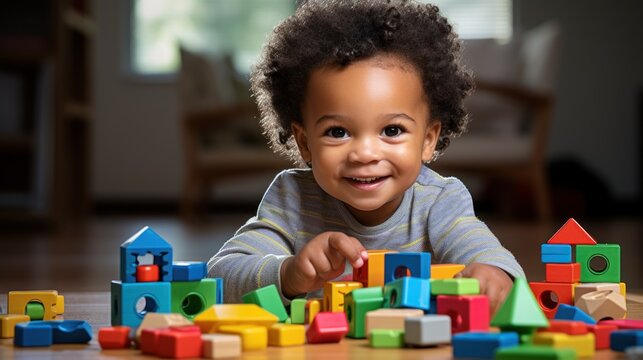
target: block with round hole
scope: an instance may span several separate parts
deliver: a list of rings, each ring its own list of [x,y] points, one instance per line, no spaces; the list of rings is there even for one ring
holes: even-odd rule
[[[363,287],[362,282],[352,281],[332,281],[324,283],[323,291],[324,311],[333,312],[339,312],[344,311],[345,296],[352,291]]]
[[[217,284],[216,280],[211,278],[207,278],[199,281],[171,282],[171,312],[178,313],[191,320],[197,315],[206,309],[216,304],[217,289],[216,291]]]
[[[154,312],[167,313],[171,312],[171,286],[169,282],[129,283],[124,283],[120,281],[112,281],[111,286],[111,326],[121,325],[133,327],[138,327],[146,314],[150,312]]]
[[[362,338],[366,337],[365,327],[366,315],[368,312],[382,308],[383,302],[383,291],[382,287],[367,287],[369,288],[356,289],[349,293],[345,298],[345,306],[344,306],[347,318],[349,322],[349,329],[348,336],[354,338]]]
[[[529,285],[541,309],[547,318],[553,319],[560,304],[573,305],[574,293],[574,288],[575,284],[569,283],[558,283],[536,282],[530,282]]]
[[[620,246],[616,244],[598,244],[596,245],[578,245],[576,248],[576,261],[581,264],[580,282],[586,283],[589,282],[601,282],[620,283]]]
[[[9,314],[18,314],[22,315],[27,313],[31,306],[31,312],[35,315],[36,312],[40,313],[40,306],[43,306],[42,320],[54,320],[58,315],[62,315],[64,312],[64,297],[55,290],[38,290],[36,291],[9,291],[7,298],[7,306]]]
[[[575,303],[576,306],[591,316],[594,320],[599,321],[605,319],[620,319],[625,318],[626,312],[626,300],[620,293],[609,290],[604,290],[587,293],[581,296]]]
[[[451,323],[452,333],[457,333],[471,331],[485,331],[489,329],[490,317],[489,301],[487,295],[466,295],[462,296],[442,295],[437,296],[437,313],[441,315],[448,315],[451,319]]]
[[[402,252],[398,253],[385,253],[385,265],[384,280],[385,284],[401,277],[409,276],[419,278],[426,279],[430,279],[431,259],[431,254],[427,252]]]
[[[430,297],[431,291],[429,279],[424,279],[412,277],[403,277],[388,283],[384,287],[384,300],[383,307],[388,308],[411,308],[420,309],[426,311],[430,310]]]

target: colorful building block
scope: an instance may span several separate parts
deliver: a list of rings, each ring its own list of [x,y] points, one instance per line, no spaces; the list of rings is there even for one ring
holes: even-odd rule
[[[389,283],[398,278],[406,276],[410,276],[423,279],[430,279],[431,261],[431,254],[427,252],[401,252],[399,253],[389,253],[385,254],[385,265],[384,280],[385,284]]]
[[[572,249],[571,245],[561,244],[541,244],[541,262],[546,264],[551,263],[558,263],[563,264],[572,262]]]
[[[403,277],[387,283],[384,287],[384,299],[383,304],[385,308],[414,308],[426,311],[430,310],[430,279],[425,279],[413,277]]]
[[[129,336],[132,329],[127,326],[117,326],[113,327],[104,327],[99,329],[98,336],[98,341],[101,348],[105,350],[112,349],[124,349],[130,347],[131,343]]]
[[[171,312],[171,286],[169,282],[133,283],[124,283],[120,281],[112,281],[111,286],[111,326],[123,325],[133,327],[139,326],[144,317],[147,313],[154,312],[167,313]]]
[[[581,335],[585,334],[589,332],[587,324],[581,321],[565,320],[558,320],[554,319],[549,321],[549,326],[546,328],[542,328],[537,331],[540,332],[563,333],[570,335]]]
[[[216,332],[219,327],[225,325],[249,325],[270,326],[278,321],[278,318],[273,314],[254,304],[218,304],[208,308],[194,318],[194,324],[200,326],[202,333],[211,333]]]
[[[619,330],[613,331],[610,335],[610,349],[621,352],[630,347],[639,346],[643,346],[643,330]]]
[[[580,276],[581,268],[579,263],[559,264],[551,263],[549,264],[545,264],[546,270],[546,282],[567,283],[578,283],[580,280]]]
[[[7,298],[7,302],[8,314],[23,315],[27,313],[29,303],[38,303],[42,305],[45,310],[41,320],[54,320],[58,315],[62,315],[64,312],[64,297],[54,290],[44,290],[40,291],[9,291]]]
[[[554,348],[572,348],[575,350],[578,357],[590,357],[594,355],[595,351],[595,343],[594,334],[590,333],[579,335],[571,335],[560,333],[538,332],[532,338],[532,344],[537,345],[550,346]]]
[[[172,281],[199,281],[207,276],[207,263],[203,262],[191,261],[174,261],[172,265]]]
[[[368,337],[372,330],[376,329],[397,330],[404,330],[405,326],[405,319],[411,317],[419,317],[424,316],[424,312],[419,309],[385,309],[383,308],[366,313],[365,330],[365,335]]]
[[[324,299],[324,311],[335,312],[344,311],[344,297],[353,290],[364,287],[361,282],[353,281],[336,281],[332,282],[326,282],[323,289]]]
[[[605,282],[620,283],[620,246],[616,244],[599,244],[597,245],[580,245],[576,247],[576,261],[581,264],[581,270],[580,281],[584,283]]]
[[[583,244],[588,245],[596,245],[596,241],[572,218],[570,218],[547,242],[547,244],[560,244],[579,245]]]
[[[19,323],[15,325],[14,345],[21,347],[40,347],[51,346],[53,343],[53,330],[51,326],[43,324],[39,324],[28,326],[31,323],[28,322],[24,323]]]
[[[304,325],[282,324],[273,324],[268,330],[268,346],[277,346],[281,347],[299,345],[303,345],[306,340],[306,329]]]
[[[9,314],[0,314],[0,338],[13,338],[15,334],[14,329],[16,324],[20,323],[29,322],[31,318],[27,315]]]
[[[596,324],[596,322],[593,318],[583,311],[577,307],[565,304],[560,304],[557,310],[554,318],[561,320],[568,320],[581,321],[587,324]]]
[[[158,356],[160,334],[165,332],[169,332],[171,330],[168,328],[147,328],[140,331],[140,335],[138,339],[138,344],[140,349],[143,354]]]
[[[323,299],[318,298],[314,298],[312,299],[308,299],[305,306],[305,323],[308,324],[312,323],[312,322],[317,314],[322,310]]]
[[[374,348],[401,348],[405,346],[404,337],[404,330],[377,329],[373,329],[369,336],[369,345]]]
[[[191,320],[200,313],[211,306],[216,304],[217,284],[215,279],[207,278],[196,281],[175,281],[171,282],[171,312],[178,313]]]
[[[157,265],[138,265],[136,268],[136,282],[155,282],[159,281],[159,269]]]
[[[626,312],[626,301],[624,297],[618,293],[611,290],[602,290],[584,294],[574,305],[592,317],[594,320],[599,321],[605,319],[621,319],[625,318]]]
[[[579,300],[582,295],[592,292],[608,290],[613,291],[619,293],[625,298],[625,294],[622,293],[620,284],[614,283],[577,283],[574,288],[574,304]]]
[[[14,344],[18,346],[48,346],[52,344],[75,344],[88,343],[92,338],[92,331],[91,327],[86,321],[80,320],[52,320],[48,321],[32,321],[15,325],[15,333]],[[42,330],[47,327],[50,330]]]
[[[366,315],[368,312],[382,308],[383,304],[383,291],[381,287],[370,287],[366,288],[356,289],[345,296],[345,310],[347,318],[349,322],[349,331],[347,336],[354,338],[362,338],[366,337],[365,327]]]
[[[148,329],[158,329],[192,325],[193,323],[182,315],[175,313],[146,313],[142,321],[136,330],[136,339],[139,341],[143,330]]]
[[[348,333],[349,328],[346,316],[343,312],[320,312],[315,317],[306,332],[307,342],[311,344],[316,343],[331,343],[340,342],[343,337]]]
[[[555,348],[547,346],[522,345],[515,347],[508,347],[499,349],[496,353],[495,360],[515,360],[519,359],[524,360],[535,360],[539,359],[554,360],[576,360],[577,358],[576,351],[571,348]]]
[[[290,306],[290,318],[292,324],[304,324],[306,323],[305,319],[305,315],[307,299],[303,298],[292,299]]]
[[[27,304],[25,313],[29,316],[30,320],[43,320],[44,318],[44,306],[40,303],[36,301],[32,301],[28,303]]]
[[[450,279],[454,277],[454,276],[465,268],[465,265],[461,264],[433,264],[430,268],[431,279],[434,280],[446,279]]]
[[[390,250],[367,250],[368,258],[360,268],[353,268],[353,281],[357,281],[363,284],[363,287],[376,287],[385,285],[384,279],[385,257],[385,253],[392,253],[397,252]]]
[[[484,331],[489,329],[489,301],[487,296],[483,295],[466,295],[462,296],[444,295],[439,295],[437,298],[437,314],[448,315],[451,319],[452,333],[456,333],[472,331]]]
[[[451,342],[451,318],[446,315],[425,315],[421,317],[410,317],[405,319],[404,339],[406,344],[417,346],[429,346],[441,344],[447,344]]]
[[[266,326],[252,325],[223,325],[219,327],[218,332],[228,334],[232,334],[240,336],[241,338],[242,347],[243,351],[266,349],[268,342],[268,334]]]
[[[480,293],[479,281],[475,278],[457,278],[453,279],[449,279],[431,280],[431,295],[435,296],[440,295],[476,295]]]
[[[574,291],[575,284],[563,283],[531,282],[530,281],[529,285],[542,311],[547,318],[554,318],[560,304],[573,305]]]
[[[598,324],[593,325],[587,325],[588,331],[594,334],[595,338],[595,350],[610,349],[610,334],[618,329],[616,325]]]
[[[239,335],[221,334],[201,334],[202,344],[202,357],[210,359],[218,359],[234,357],[240,357],[242,352],[241,339]]]
[[[459,358],[482,359],[493,359],[497,350],[504,348],[517,346],[520,344],[518,334],[514,332],[500,332],[496,333],[478,332],[470,332],[468,333],[462,333],[454,335],[452,340],[453,358]]]
[[[216,282],[217,293],[216,296],[216,304],[223,304],[224,302],[224,283],[222,278],[214,278]]]
[[[618,320],[606,320],[600,321],[600,324],[613,325],[617,326],[619,330],[643,330],[643,320],[629,319],[622,319]]]
[[[158,345],[157,355],[161,357],[178,359],[187,358],[201,357],[202,345],[201,334],[198,332],[166,331],[159,334],[157,347]]]
[[[150,253],[153,258],[153,264],[158,266],[159,270],[159,281],[166,282],[172,281],[172,260],[173,250],[170,244],[147,226],[140,230],[126,241],[120,247],[120,274],[122,283],[131,283],[136,282],[136,272],[137,266],[147,264],[139,264],[139,256],[144,256]]]
[[[515,278],[514,284],[505,301],[498,310],[491,321],[491,325],[498,327],[507,332],[517,332],[520,336],[532,334],[536,328],[548,326],[548,322],[542,310],[524,278]]]

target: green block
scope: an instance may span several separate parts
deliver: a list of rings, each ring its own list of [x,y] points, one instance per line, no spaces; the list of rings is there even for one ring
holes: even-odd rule
[[[491,321],[492,326],[500,327],[504,331],[513,331],[518,333],[519,335],[530,334],[534,332],[536,328],[550,326],[548,321],[538,304],[525,278],[515,278],[513,286],[505,301]]]
[[[43,304],[37,301],[32,301],[27,303],[26,307],[25,314],[29,316],[31,321],[38,320],[43,320],[44,318],[44,314],[45,312]]]
[[[308,300],[303,298],[299,298],[293,300],[290,305],[291,316],[291,320],[292,324],[305,324],[305,307]]]
[[[292,324],[292,321],[290,317],[289,317],[283,322],[286,324]]]
[[[271,283],[271,285],[249,292],[243,295],[242,298],[243,303],[248,304],[255,304],[277,316],[280,322],[284,322],[288,317],[286,310],[282,302],[278,291],[275,285]]]
[[[451,279],[441,279],[431,280],[431,293],[433,296],[442,295],[476,295],[480,293],[479,281],[474,278],[455,278]]]
[[[369,343],[371,347],[378,348],[400,348],[404,347],[404,330],[377,329],[373,329],[370,334],[369,339]]]
[[[580,278],[580,282],[601,282],[620,283],[620,271],[621,265],[620,246],[616,244],[598,244],[596,245],[576,245],[576,262],[580,263],[581,271]]]
[[[216,304],[216,298],[217,288],[216,279],[210,278],[206,278],[199,281],[171,282],[171,313],[178,313],[191,320],[197,315],[206,309]]]
[[[365,338],[365,321],[366,313],[370,311],[379,309],[383,307],[383,293],[382,287],[369,287],[356,289],[345,295],[344,304],[346,315],[349,321],[349,331],[346,335],[353,338]]]
[[[497,350],[495,357],[496,360],[536,359],[551,360],[573,360],[577,359],[576,351],[572,348],[556,348],[545,346],[521,345],[521,346],[501,348]]]

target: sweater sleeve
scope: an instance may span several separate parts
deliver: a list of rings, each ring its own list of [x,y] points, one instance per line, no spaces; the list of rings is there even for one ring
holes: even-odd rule
[[[437,197],[429,213],[429,238],[437,261],[441,263],[449,263],[468,264],[476,262],[497,266],[514,277],[525,277],[524,271],[511,252],[504,248],[499,241],[486,225],[475,216],[471,196],[462,182],[454,178],[449,178],[447,184]]]

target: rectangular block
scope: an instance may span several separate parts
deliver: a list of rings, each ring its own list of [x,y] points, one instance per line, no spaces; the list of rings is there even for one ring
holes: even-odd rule
[[[357,281],[362,283],[364,287],[376,287],[384,285],[385,254],[397,252],[392,250],[367,250],[368,258],[362,267],[353,270],[353,281]]]
[[[14,330],[16,324],[20,323],[29,322],[31,318],[27,315],[9,314],[0,314],[0,338],[13,338],[15,333]]]
[[[249,325],[270,326],[278,321],[278,318],[273,314],[254,304],[219,304],[210,307],[198,315],[194,319],[194,324],[199,326],[203,333],[211,333],[216,332],[219,327],[225,325]]]
[[[362,283],[355,281],[334,281],[325,283],[323,292],[324,294],[324,311],[335,312],[340,312],[344,311],[344,296],[354,290],[363,287]]]
[[[385,254],[385,267],[384,280],[385,284],[401,277],[410,276],[425,279],[430,279],[431,261],[431,254],[427,252],[401,252],[399,253],[389,253]]]
[[[499,349],[517,346],[520,344],[519,338],[517,333],[513,332],[488,333],[482,332],[469,332],[454,335],[452,340],[453,354],[453,358],[484,359],[494,359],[495,354]]]
[[[268,342],[268,335],[266,326],[248,325],[226,325],[219,327],[218,332],[222,333],[239,335],[241,338],[242,347],[243,351],[252,350],[257,350],[266,349]]]
[[[576,261],[581,265],[581,272],[580,281],[584,283],[593,282],[603,282],[620,283],[620,246],[616,244],[598,244],[596,245],[578,245],[576,248]]]
[[[144,282],[140,283],[134,282],[128,283],[124,283],[120,281],[112,281],[111,286],[111,326],[121,325],[133,327],[138,327],[146,314],[152,312],[167,313],[171,313],[171,286],[169,282]],[[142,308],[138,308],[139,301],[142,301]]]
[[[550,263],[572,263],[572,249],[571,245],[563,244],[541,244],[541,262],[545,264]]]
[[[207,265],[205,262],[187,261],[174,261],[172,265],[172,281],[199,281],[207,276]]]
[[[366,313],[366,336],[368,337],[371,331],[374,329],[404,330],[405,319],[408,317],[420,317],[424,315],[423,311],[419,309],[379,309]]]
[[[533,345],[541,345],[550,346],[556,348],[572,348],[576,350],[578,357],[590,357],[594,355],[595,351],[594,334],[590,333],[579,335],[571,335],[559,333],[537,332],[532,338]]]
[[[426,311],[430,310],[430,288],[431,284],[429,279],[425,279],[412,277],[403,277],[387,283],[384,287],[384,307],[399,308],[411,308],[420,309]]]
[[[38,302],[43,305],[44,311],[43,320],[54,320],[57,315],[62,315],[64,311],[64,307],[56,304],[64,298],[55,290],[42,290],[40,291],[9,291],[7,298],[7,302],[8,314],[24,315],[26,313],[27,305],[31,302]]]
[[[417,346],[428,346],[442,344],[447,344],[451,342],[451,318],[446,315],[426,315],[421,317],[411,317],[405,319],[405,343]]]
[[[546,282],[565,283],[578,283],[580,280],[580,276],[581,268],[579,263],[560,264],[551,263],[545,264],[546,270]]]
[[[307,299],[303,298],[299,298],[293,300],[290,305],[290,312],[291,310],[290,316],[292,324],[305,324],[305,314]]]
[[[368,312],[382,308],[383,304],[383,295],[381,287],[369,287],[367,288],[356,289],[345,296],[345,309],[349,323],[349,331],[348,336],[354,338],[364,338],[366,334],[365,331],[365,319]]]
[[[461,264],[432,264],[431,267],[431,280],[448,279],[453,278],[454,276],[465,268],[465,265]]]
[[[206,309],[216,304],[217,288],[217,283],[215,279],[210,278],[206,278],[198,281],[175,281],[171,282],[171,312],[180,314],[188,319],[192,320],[197,315]]]
[[[303,345],[306,340],[306,334],[305,336],[306,329],[304,325],[281,324],[273,324],[268,330],[268,346],[277,346],[281,347],[299,345]]]
[[[479,281],[475,278],[458,278],[454,279],[447,279],[431,280],[431,293],[433,296],[442,295],[476,295],[480,293]]]
[[[374,348],[401,348],[405,346],[404,337],[405,334],[403,330],[377,329],[373,329],[370,334],[369,339],[369,345]]]
[[[242,348],[241,343],[241,339],[238,335],[222,334],[201,334],[203,354],[202,352],[202,357],[210,359],[220,359],[224,358],[237,357],[241,356]]]

